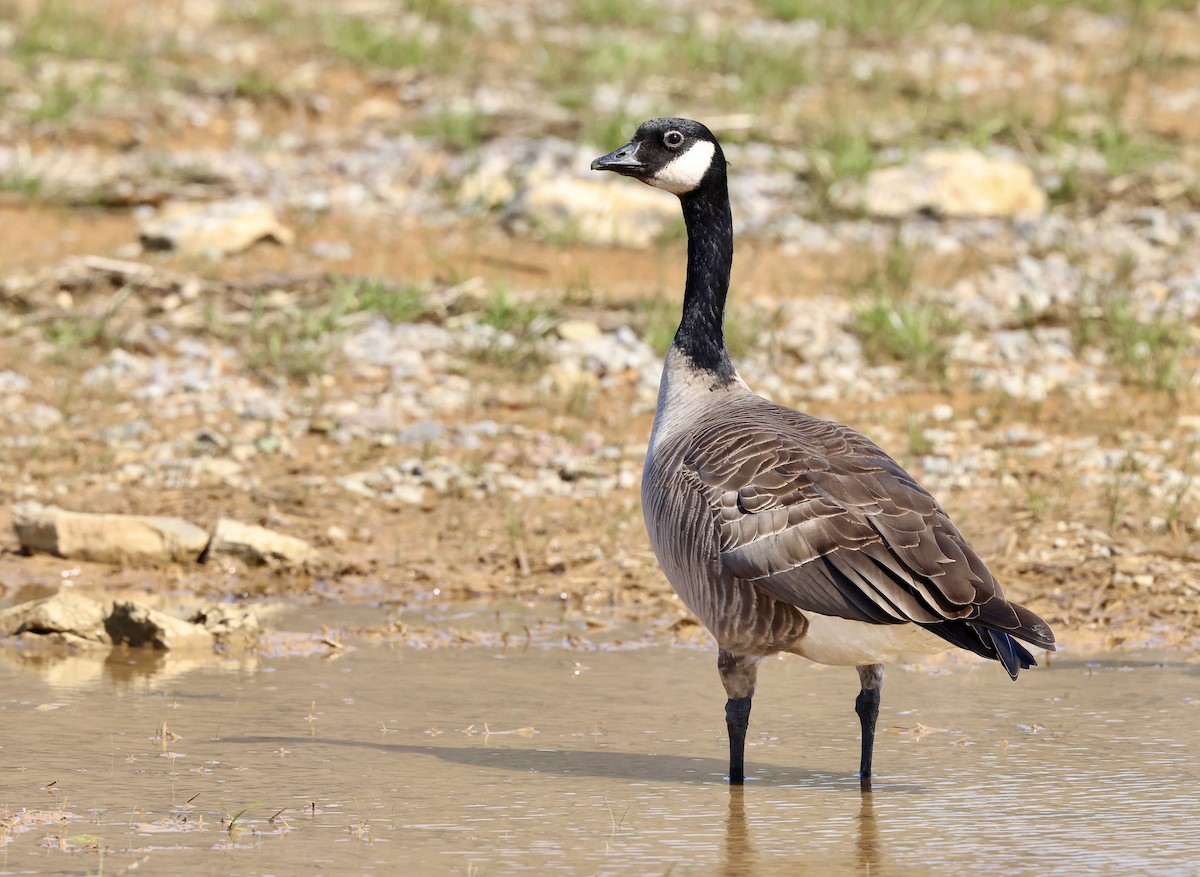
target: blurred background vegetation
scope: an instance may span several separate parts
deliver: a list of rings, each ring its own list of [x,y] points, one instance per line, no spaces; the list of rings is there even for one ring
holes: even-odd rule
[[[295,128],[305,117],[333,113],[353,122],[355,105],[372,96],[384,101],[367,109],[376,128],[403,128],[467,152],[495,135],[534,137],[549,133],[594,144],[615,144],[643,117],[671,112],[702,116],[730,138],[803,149],[813,157],[810,184],[817,188],[870,171],[885,149],[910,149],[945,141],[1008,145],[1029,155],[1095,153],[1109,175],[1135,174],[1170,157],[1193,163],[1199,115],[1186,102],[1200,54],[1200,27],[1188,0],[897,0],[759,0],[703,5],[605,0],[553,3],[469,3],[464,0],[399,0],[341,3],[312,0],[117,0],[102,5],[58,0],[1,0],[0,5],[0,110],[5,141],[41,143],[77,138],[124,148],[163,148],[236,134],[235,117],[254,111],[260,138]],[[1064,175],[1053,195],[1066,202],[1102,198],[1085,178],[1096,166],[1076,161],[1077,172]],[[231,117],[209,123],[183,117],[188,98],[203,98],[205,112]],[[37,181],[9,178],[4,189],[36,194]],[[1157,105],[1173,94],[1180,111]]]

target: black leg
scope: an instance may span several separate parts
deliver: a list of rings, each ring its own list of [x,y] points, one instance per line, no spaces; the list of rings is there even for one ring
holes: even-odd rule
[[[744,750],[751,706],[751,699],[754,693],[758,664],[761,658],[750,656],[737,656],[721,648],[718,655],[718,668],[728,697],[726,715],[730,754],[729,781],[732,785],[741,785],[744,781]]]
[[[733,785],[742,785],[744,781],[744,751],[751,707],[751,697],[737,699],[728,699],[726,707],[726,716],[730,755],[729,782]]]
[[[862,731],[862,744],[860,766],[860,776],[869,777],[871,773],[875,728],[879,712],[880,698],[880,693],[878,689],[869,690],[863,689],[856,698],[855,707],[860,720]]]
[[[862,687],[855,701],[855,709],[860,721],[862,737],[860,768],[859,774],[861,791],[870,791],[875,730],[879,712],[883,669],[881,664],[859,665],[858,670]]]

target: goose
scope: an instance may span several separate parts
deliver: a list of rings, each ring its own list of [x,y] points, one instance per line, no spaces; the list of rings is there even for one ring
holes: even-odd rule
[[[1053,651],[1056,641],[1048,624],[1030,610],[1006,599],[1002,588],[936,500],[890,456],[855,429],[772,403],[754,393],[737,373],[724,342],[723,321],[733,256],[733,227],[724,154],[716,137],[701,122],[661,117],[643,123],[627,144],[593,161],[590,169],[620,174],[679,196],[687,232],[687,269],[681,320],[666,357],[643,473],[641,500],[649,538],[662,570],[681,599],[717,641],[718,671],[727,696],[726,721],[729,744],[729,783],[740,786],[745,780],[744,749],[758,667],[766,656],[788,652],[825,665],[856,666],[861,684],[854,707],[861,724],[860,787],[869,791],[884,664],[913,662],[955,646],[1000,662],[1012,679],[1037,662],[1022,642]]]

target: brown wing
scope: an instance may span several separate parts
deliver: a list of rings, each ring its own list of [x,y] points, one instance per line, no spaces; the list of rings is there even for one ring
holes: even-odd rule
[[[851,429],[758,400],[742,417],[736,410],[695,434],[683,461],[703,486],[717,522],[721,564],[739,579],[750,581],[763,593],[810,611],[874,623],[919,623],[961,646],[1004,660],[1005,643],[995,643],[979,627],[1007,634],[1050,649],[1055,641],[1047,624],[1031,612],[1004,599],[1003,590],[939,505],[914,479],[872,442]]]

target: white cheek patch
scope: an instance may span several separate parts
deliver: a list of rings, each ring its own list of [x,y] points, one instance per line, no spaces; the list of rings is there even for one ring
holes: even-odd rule
[[[700,139],[665,166],[649,180],[650,184],[677,195],[682,195],[697,188],[710,167],[715,151],[715,144]]]

